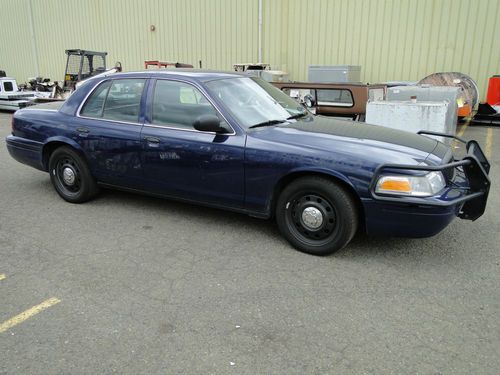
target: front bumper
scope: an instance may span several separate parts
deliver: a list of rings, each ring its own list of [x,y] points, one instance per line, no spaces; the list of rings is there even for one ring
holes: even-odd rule
[[[365,215],[365,230],[367,234],[417,238],[428,237],[435,235],[443,230],[453,221],[457,214],[458,208],[454,206],[444,207],[428,206],[391,203],[369,199],[362,201]]]
[[[443,213],[453,214],[463,219],[475,220],[481,216],[485,211],[490,185],[489,173],[490,165],[479,145],[476,141],[472,140],[468,142],[458,137],[440,133],[422,131],[418,134],[452,138],[466,145],[467,154],[463,159],[437,166],[415,166],[392,164],[384,164],[377,168],[373,177],[370,187],[370,194],[375,202],[384,203],[392,203],[422,207],[431,207],[440,208]],[[449,171],[454,170],[465,175],[465,184],[455,189],[450,188],[447,193],[437,197],[413,197],[384,195],[375,193],[376,182],[383,173],[400,173],[404,171]]]

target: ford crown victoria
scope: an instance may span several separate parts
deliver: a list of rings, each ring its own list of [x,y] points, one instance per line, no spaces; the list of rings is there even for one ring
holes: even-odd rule
[[[347,245],[358,230],[373,234],[417,237],[432,236],[444,229],[455,217],[474,220],[484,214],[489,188],[489,164],[477,143],[456,138],[453,142],[464,142],[468,154],[460,160],[455,160],[450,147],[433,139],[431,134],[415,134],[367,124],[315,116],[286,94],[258,78],[231,73],[175,70],[167,71],[123,73],[89,80],[62,104],[39,105],[17,111],[13,117],[12,132],[6,142],[10,154],[18,161],[48,173],[57,193],[68,202],[79,203],[92,199],[102,187],[123,189],[236,211],[263,218],[275,218],[282,234],[297,249],[311,254],[327,255]]]

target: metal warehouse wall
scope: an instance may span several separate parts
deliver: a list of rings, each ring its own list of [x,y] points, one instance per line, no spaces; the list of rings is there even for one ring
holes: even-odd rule
[[[262,0],[262,61],[270,63],[272,67],[288,71],[294,80],[306,80],[308,64],[346,64],[362,66],[362,80],[369,82],[392,80],[417,80],[435,71],[458,71],[471,75],[479,84],[481,97],[485,96],[488,76],[500,73],[500,0]],[[92,1],[72,0],[0,0],[0,68],[21,81],[38,74],[56,79],[62,79],[65,63],[64,49],[78,48],[109,51],[109,66],[119,59],[127,70],[142,69],[144,59],[155,59],[188,62],[196,66],[201,59],[205,68],[229,70],[235,62],[257,62],[259,50],[259,0],[96,0]],[[151,24],[157,28],[150,32]]]

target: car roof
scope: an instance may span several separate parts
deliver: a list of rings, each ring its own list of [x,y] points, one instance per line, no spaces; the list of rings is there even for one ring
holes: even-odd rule
[[[234,72],[206,70],[187,68],[177,68],[173,69],[169,69],[147,70],[112,74],[106,77],[113,78],[150,77],[159,78],[177,78],[203,82],[220,79],[248,77],[247,75]]]
[[[282,87],[299,88],[327,88],[331,86],[337,88],[337,86],[365,87],[369,85],[368,84],[360,82],[315,82],[291,81],[286,82],[276,82],[276,86]]]

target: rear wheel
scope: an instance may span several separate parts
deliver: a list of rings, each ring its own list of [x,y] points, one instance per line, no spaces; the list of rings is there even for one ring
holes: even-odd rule
[[[284,237],[298,250],[315,255],[328,255],[342,248],[349,243],[357,230],[358,222],[358,215],[356,206],[350,194],[341,186],[333,181],[320,177],[304,177],[294,181],[283,190],[279,197],[276,208],[276,217],[279,228]]]
[[[73,203],[83,203],[93,198],[98,192],[98,187],[85,161],[76,151],[67,146],[63,146],[56,149],[51,155],[49,161],[49,170],[51,181],[55,189],[60,196],[67,201]]]

